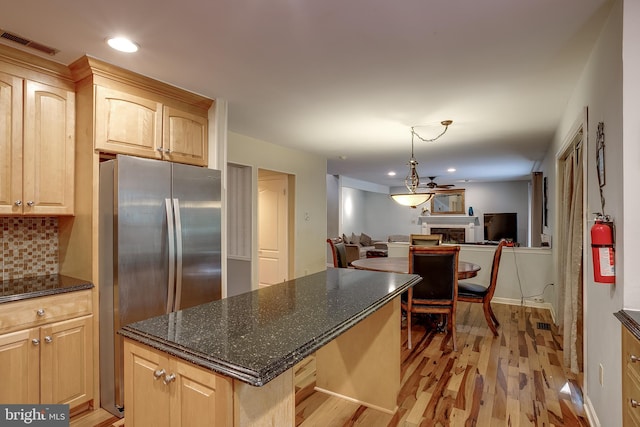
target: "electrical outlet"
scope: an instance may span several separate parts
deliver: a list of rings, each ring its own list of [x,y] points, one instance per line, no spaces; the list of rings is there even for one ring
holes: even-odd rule
[[[544,302],[544,298],[542,297],[535,297],[534,296],[533,301],[537,303],[542,303]]]
[[[603,386],[604,380],[604,369],[602,364],[600,362],[599,367],[599,382],[601,386]]]

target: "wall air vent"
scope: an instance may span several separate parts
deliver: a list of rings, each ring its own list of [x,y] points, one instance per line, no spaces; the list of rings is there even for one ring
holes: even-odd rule
[[[33,41],[22,37],[4,30],[0,29],[0,38],[2,38],[13,42],[49,55],[53,55],[58,54],[59,50]]]

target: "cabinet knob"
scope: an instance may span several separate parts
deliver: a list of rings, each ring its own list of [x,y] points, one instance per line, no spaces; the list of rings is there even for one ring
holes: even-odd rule
[[[166,375],[163,381],[165,385],[167,385],[172,382],[175,381],[176,377],[176,375],[172,373],[173,374],[167,375]]]
[[[162,377],[166,372],[164,369],[156,369],[153,374],[155,379],[158,379]]]
[[[39,345],[40,343],[39,339],[32,339],[32,344],[35,346]]]
[[[171,153],[171,150],[168,148],[163,151],[168,154]]]
[[[630,399],[630,404],[632,408],[634,408],[638,407],[640,403],[634,399]]]
[[[33,207],[35,203],[33,202],[35,201],[28,201],[27,204],[29,207]]]
[[[157,150],[157,151],[161,153],[163,152],[163,149],[160,147],[159,147],[155,149]]]
[[[45,310],[43,309],[38,309],[36,313],[38,315],[36,316],[43,317],[45,314]]]
[[[20,200],[16,200],[14,203],[15,205],[19,207],[20,206],[22,206],[22,201]]]
[[[631,363],[635,363],[639,361],[640,361],[640,358],[632,354],[631,356],[630,354],[630,361]]]
[[[51,336],[45,336],[45,343],[51,343],[53,340]]]

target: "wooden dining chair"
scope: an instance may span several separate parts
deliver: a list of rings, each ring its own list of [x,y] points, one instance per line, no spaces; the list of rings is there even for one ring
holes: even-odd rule
[[[345,243],[341,242],[337,242],[332,239],[327,239],[327,242],[330,246],[332,252],[333,262],[333,266],[337,268],[348,268],[348,266]]]
[[[457,272],[460,246],[409,246],[409,273],[416,274],[422,276],[422,281],[410,288],[401,298],[401,307],[406,311],[408,338],[408,348],[412,349],[411,334],[411,316],[415,313],[447,314],[447,326],[452,338],[454,351],[457,351],[455,320],[458,288],[458,277]]]
[[[486,320],[494,336],[499,336],[497,329],[499,323],[492,309],[490,304],[496,288],[499,268],[502,250],[507,242],[504,238],[499,243],[494,253],[490,279],[488,286],[465,281],[460,282],[458,286],[458,300],[460,301],[483,304],[483,309]]]
[[[434,246],[442,244],[442,234],[410,234],[410,245],[429,246]]]

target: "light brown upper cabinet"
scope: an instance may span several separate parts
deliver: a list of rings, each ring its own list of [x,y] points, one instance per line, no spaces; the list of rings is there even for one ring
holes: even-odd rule
[[[94,148],[97,152],[116,154],[120,153],[203,166],[208,164],[208,110],[214,101],[208,99],[111,65],[86,56],[71,64],[70,68],[78,81],[78,95],[93,99],[95,135]]]
[[[73,84],[67,71],[58,65],[0,45],[0,215],[72,215],[74,211],[74,159],[75,137],[75,97]]]

